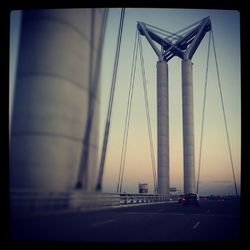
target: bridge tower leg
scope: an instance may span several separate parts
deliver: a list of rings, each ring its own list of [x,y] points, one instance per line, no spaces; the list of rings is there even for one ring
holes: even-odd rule
[[[35,190],[46,190],[57,192],[73,190],[77,177],[82,151],[84,151],[83,136],[88,117],[88,111],[90,91],[89,78],[90,72],[97,72],[96,60],[98,56],[98,43],[101,33],[96,33],[93,39],[93,46],[91,40],[91,29],[100,32],[102,25],[104,9],[97,10],[86,8],[82,9],[74,9],[26,10],[22,11],[22,18],[16,82],[13,106],[13,115],[11,127],[10,152],[10,188],[24,190],[28,189]],[[98,149],[99,100],[98,102],[98,93],[93,102],[96,108],[93,120],[93,126],[87,146],[89,154],[89,164],[85,167],[85,174],[82,179],[88,181],[86,189],[90,191],[94,190]],[[93,54],[93,70],[91,71],[90,59]]]
[[[182,94],[183,128],[183,150],[184,172],[184,193],[195,193],[195,163],[194,158],[195,160],[194,153],[194,130],[193,107],[193,83],[192,64],[191,60],[182,60]]]
[[[169,194],[169,117],[168,94],[168,65],[166,61],[158,61],[157,64],[157,130],[158,152],[158,194]]]

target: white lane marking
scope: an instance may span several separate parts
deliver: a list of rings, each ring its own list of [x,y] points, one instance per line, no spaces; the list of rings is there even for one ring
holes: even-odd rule
[[[104,221],[95,223],[90,226],[95,227],[110,223],[114,222],[115,221],[117,220],[113,219],[112,220]]]
[[[197,221],[196,224],[191,228],[195,229],[199,226],[200,222],[201,221]]]

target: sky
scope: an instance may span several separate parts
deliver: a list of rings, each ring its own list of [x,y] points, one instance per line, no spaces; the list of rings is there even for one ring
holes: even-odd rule
[[[232,156],[238,190],[240,193],[241,143],[241,107],[240,44],[240,15],[238,11],[220,10],[158,9],[133,9],[127,8],[125,15],[123,33],[117,77],[111,124],[104,176],[104,191],[112,192],[116,190],[121,156],[123,135],[128,94],[134,42],[137,21],[142,21],[171,32],[175,32],[210,15],[214,37],[224,104],[225,108]],[[199,190],[201,194],[235,194],[232,171],[227,141],[216,70],[215,59],[211,42],[208,73],[206,111],[205,115]],[[140,63],[138,59],[128,139],[128,144],[122,191],[127,192],[138,192],[138,183],[149,183],[149,191],[153,192],[153,178],[148,137]],[[170,186],[175,187],[183,193],[183,148],[182,125],[181,74],[181,60],[175,56],[169,62],[169,122],[170,144]],[[120,15],[121,9],[110,9],[104,46],[101,81],[101,106],[100,145],[101,149],[106,114],[112,75]],[[208,51],[208,32],[192,58],[193,66],[194,121],[195,137],[195,164],[197,179],[200,142],[202,113],[207,55]],[[144,59],[149,99],[151,122],[154,144],[155,157],[157,156],[156,105],[156,67],[157,57],[145,37],[142,37]]]
[[[240,17],[239,12],[230,10],[202,10],[180,9],[131,9],[126,9],[120,55],[111,123],[104,174],[103,187],[103,192],[116,192],[120,164],[127,100],[128,96],[134,43],[137,21],[142,21],[171,32],[175,32],[205,17],[210,16],[214,36],[220,76],[233,162],[238,189],[240,193],[241,157],[241,103]],[[200,185],[200,194],[234,194],[235,192],[220,97],[214,56],[211,42],[209,67],[208,72],[207,96],[201,164]],[[122,192],[138,192],[138,183],[149,183],[149,192],[153,192],[153,179],[146,119],[140,63],[138,59],[128,139],[128,144]],[[182,126],[181,75],[181,60],[175,56],[168,62],[169,72],[169,124],[170,146],[170,186],[174,187],[183,192],[183,149]],[[121,9],[114,9],[110,8],[109,12],[102,59],[102,69],[100,79],[101,92],[99,154],[100,158],[106,116],[114,62],[115,52]],[[208,33],[207,33],[192,59],[193,65],[194,122],[195,136],[195,165],[197,178],[202,114],[202,106],[204,91],[208,41]],[[143,50],[145,65],[151,122],[155,155],[157,160],[156,73],[156,67],[157,57],[145,38],[142,37]],[[20,18],[20,13],[16,12],[11,21],[10,52],[10,114],[11,114],[14,85]]]

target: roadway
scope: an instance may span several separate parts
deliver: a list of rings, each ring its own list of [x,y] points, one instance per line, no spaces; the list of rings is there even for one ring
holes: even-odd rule
[[[222,201],[215,201],[203,200],[200,207],[191,206],[185,207],[176,202],[136,206],[130,206],[105,210],[79,213],[69,213],[54,215],[35,216],[31,218],[13,219],[11,225],[11,234],[13,240],[71,241],[92,242],[159,242],[192,241],[229,240],[239,240],[240,236],[240,206],[239,201],[228,200]]]

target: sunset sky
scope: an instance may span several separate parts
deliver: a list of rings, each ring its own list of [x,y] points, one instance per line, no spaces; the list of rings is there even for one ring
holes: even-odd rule
[[[241,96],[240,55],[240,16],[237,11],[221,10],[158,9],[131,9],[126,10],[114,101],[111,127],[105,167],[104,182],[104,191],[116,191],[121,154],[123,135],[131,69],[133,49],[137,21],[142,21],[171,32],[175,32],[210,15],[213,29],[220,76],[226,114],[233,161],[238,189],[240,188],[241,148]],[[211,40],[208,75],[207,96],[202,154],[201,163],[200,194],[221,193],[226,194],[235,193],[231,166],[218,84],[214,54]],[[123,192],[138,192],[138,183],[144,182],[149,184],[149,191],[153,190],[153,181],[144,100],[140,62],[138,59],[132,108],[126,161],[124,173]],[[183,191],[183,155],[182,120],[181,81],[181,60],[175,56],[169,62],[169,98],[170,160],[170,185]],[[110,9],[104,48],[101,81],[101,97],[102,103],[101,107],[100,142],[101,148],[113,67],[120,15],[120,9]],[[193,57],[194,117],[196,178],[197,174],[201,129],[202,105],[204,93],[206,65],[208,46],[208,32]],[[146,39],[142,37],[150,110],[151,121],[154,141],[155,156],[157,156],[156,125],[156,67],[157,57]]]
[[[203,10],[181,9],[131,9],[126,10],[117,77],[109,141],[107,152],[104,176],[103,191],[116,192],[120,162],[127,101],[128,97],[133,50],[137,21],[142,21],[171,32],[176,32],[181,29],[210,15],[214,36],[223,96],[226,114],[233,161],[238,190],[240,193],[241,157],[241,88],[240,31],[240,17],[239,12],[230,10]],[[214,55],[211,41],[207,91],[207,96],[201,166],[200,187],[200,194],[235,194],[232,172],[221,103]],[[149,192],[153,192],[153,179],[146,119],[140,62],[138,57],[129,133],[127,153],[123,183],[123,192],[138,192],[138,183],[149,183]],[[183,151],[182,118],[181,81],[181,60],[175,56],[169,62],[169,115],[170,155],[170,186],[183,191]],[[109,11],[102,61],[102,70],[100,78],[101,93],[99,153],[101,150],[106,116],[114,62],[121,8],[111,9]],[[200,141],[202,112],[208,44],[208,33],[207,33],[192,59],[193,67],[194,115],[196,178],[197,176]],[[156,90],[156,67],[157,57],[145,38],[142,38],[147,84],[156,163],[157,163],[157,143]],[[10,46],[10,113],[12,107],[13,91],[19,29],[19,14],[15,13],[11,21]]]

